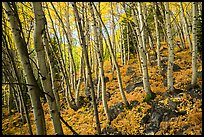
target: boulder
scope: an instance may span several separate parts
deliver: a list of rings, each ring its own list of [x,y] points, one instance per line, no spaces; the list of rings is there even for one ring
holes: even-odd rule
[[[133,74],[134,72],[132,67],[128,67],[125,75],[128,76]]]
[[[109,135],[122,135],[122,133],[121,132],[116,129],[118,128],[114,128],[110,126],[107,127],[106,127],[102,130],[102,134]]]
[[[129,93],[133,91],[135,91],[133,90],[137,87],[139,87],[143,86],[143,82],[138,82],[134,84],[132,83],[128,84],[126,88],[126,92]]]
[[[123,110],[124,108],[124,104],[121,102],[120,102],[115,105],[111,107],[109,111],[110,111],[110,117],[111,121],[117,117]]]

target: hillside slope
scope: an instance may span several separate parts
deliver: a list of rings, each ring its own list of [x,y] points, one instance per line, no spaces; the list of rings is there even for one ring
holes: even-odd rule
[[[103,134],[121,134],[128,135],[133,134],[140,135],[144,134],[169,135],[178,134],[201,135],[202,131],[202,75],[202,65],[201,61],[198,61],[198,65],[199,77],[197,82],[198,86],[194,91],[188,87],[191,81],[191,75],[192,71],[191,62],[191,55],[189,51],[179,51],[176,47],[175,52],[175,65],[173,74],[175,83],[174,84],[175,88],[177,89],[175,93],[171,94],[166,94],[166,70],[165,70],[167,62],[166,58],[168,53],[167,48],[162,47],[161,52],[162,50],[163,70],[163,74],[161,75],[157,73],[157,68],[155,59],[152,56],[152,66],[149,66],[149,71],[151,90],[156,94],[156,98],[152,101],[148,103],[143,101],[145,94],[142,82],[142,76],[139,70],[138,60],[137,62],[132,57],[128,65],[122,66],[119,60],[120,67],[124,90],[125,90],[126,96],[131,105],[131,108],[125,108],[122,102],[122,99],[118,87],[117,80],[112,80],[110,62],[106,61],[104,65],[105,72],[105,76],[109,77],[106,87],[109,94],[108,104],[113,120],[110,127],[106,127],[107,124],[105,114],[102,106],[102,102],[99,102],[98,108],[99,112],[99,117]],[[93,110],[90,103],[84,103],[83,107],[76,111],[66,107],[61,110],[61,115],[77,133],[81,135],[88,134],[96,134],[95,121],[93,114]],[[27,124],[23,124],[20,120],[20,114],[18,113],[9,116],[5,115],[6,111],[3,107],[4,116],[2,120],[2,128],[3,134],[10,135],[28,135]],[[46,120],[47,134],[54,134],[51,119],[49,115],[48,105],[45,102],[44,107]],[[73,133],[63,124],[62,124],[65,136]],[[35,134],[35,127],[33,115],[34,114],[30,113],[31,121],[34,134]]]

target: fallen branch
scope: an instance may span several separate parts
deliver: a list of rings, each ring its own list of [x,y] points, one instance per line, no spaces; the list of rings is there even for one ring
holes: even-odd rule
[[[64,119],[59,115],[60,118],[65,125],[72,131],[74,135],[80,135],[77,133],[76,132]]]

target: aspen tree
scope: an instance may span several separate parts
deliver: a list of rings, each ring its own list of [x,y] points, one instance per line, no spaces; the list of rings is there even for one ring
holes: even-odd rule
[[[26,121],[28,124],[28,130],[30,135],[33,135],[32,129],[29,116],[26,104],[25,99],[23,96],[23,89],[22,85],[19,85],[19,90],[20,88],[19,92],[20,96],[19,94],[22,103],[22,107],[25,113],[25,117]],[[6,47],[8,54],[8,55],[10,58],[14,71],[15,74],[17,79],[18,83],[21,83],[20,77],[20,73],[18,71],[17,66],[15,61],[15,57],[14,55],[15,51],[11,49],[12,50],[9,50],[8,45],[6,42],[6,41],[5,42]],[[6,39],[4,36],[4,40],[6,40]],[[15,94],[14,92],[13,94]]]
[[[106,84],[104,78],[103,62],[102,58],[102,54],[100,52],[99,45],[98,41],[94,41],[96,42],[96,51],[98,55],[98,59],[99,65],[100,75],[99,79],[101,79],[102,89],[102,101],[104,108],[105,113],[109,124],[110,121],[110,115],[108,111],[108,106],[106,98]],[[90,1],[89,5],[90,3],[90,11],[92,15],[93,21],[94,22],[93,24],[94,34],[96,38],[97,36],[97,29],[98,29],[96,25],[96,21],[94,13],[92,6],[92,4]]]
[[[108,38],[109,46],[109,52],[110,52],[113,63],[114,64],[116,69],[117,75],[118,80],[119,88],[124,104],[128,107],[129,107],[129,104],[126,97],[123,89],[122,84],[121,76],[119,66],[116,60],[116,57],[115,57],[112,45],[108,31],[103,21],[102,20],[102,19],[99,13],[98,14],[98,10],[97,10],[95,5],[94,4],[93,2],[93,6],[99,18],[101,23],[105,30],[105,34],[106,33],[108,37],[106,38]]]
[[[42,84],[44,92],[46,93],[45,95],[48,102],[48,104],[52,121],[53,123],[55,134],[59,134],[57,135],[63,134],[63,132],[61,124],[59,115],[59,111],[57,107],[56,101],[52,88],[52,84],[55,84],[51,82],[51,74],[49,65],[47,59],[45,50],[43,44],[43,35],[45,35],[45,27],[46,19],[43,12],[41,3],[39,2],[32,2],[33,6],[35,18],[34,33],[34,44],[37,55],[37,60],[40,72],[42,76],[41,79]]]
[[[77,7],[75,2],[72,2],[73,10],[74,10],[74,14],[75,14],[79,29],[80,33],[81,45],[83,49],[85,60],[86,65],[88,74],[88,78],[90,82],[91,93],[92,99],[92,103],[94,111],[94,113],[96,121],[96,127],[98,134],[101,134],[101,130],[99,118],[98,114],[98,110],[97,108],[95,95],[94,91],[94,87],[92,78],[91,73],[91,69],[90,67],[88,54],[86,42],[85,36],[82,28],[81,19],[79,16]]]
[[[135,5],[132,5],[132,9],[133,13],[132,12],[133,16],[132,14],[133,18],[133,20],[136,26],[136,31],[138,39],[138,47],[139,53],[142,69],[143,81],[143,85],[144,89],[147,94],[146,98],[145,99],[146,101],[150,101],[148,100],[151,99],[153,96],[152,92],[150,88],[149,77],[148,72],[147,59],[147,55],[145,54],[146,52],[144,46],[143,47],[144,41],[143,43],[142,38],[139,27],[139,24],[136,18],[136,14],[134,9],[133,6]],[[141,24],[141,21],[140,22]]]
[[[181,21],[183,21],[184,25],[185,32],[187,36],[188,45],[190,49],[191,51],[192,49],[192,43],[190,37],[189,28],[188,27],[188,23],[185,15],[184,14],[184,10],[182,4],[182,2],[179,2],[180,6],[181,16]]]
[[[193,2],[193,6],[192,11],[193,9],[193,14],[192,33],[193,33],[192,36],[192,79],[191,83],[194,87],[196,85],[197,79],[197,43],[198,45],[197,38],[197,28],[198,12],[198,4],[197,2]]]
[[[29,58],[28,52],[25,40],[22,36],[22,30],[20,26],[21,22],[19,22],[19,18],[17,13],[17,8],[15,4],[15,3],[10,4],[6,2],[4,2],[4,6],[5,6],[10,25],[12,29],[12,32],[16,46],[17,46],[18,52],[20,56],[21,61],[25,74],[25,76],[27,84],[29,84],[28,89],[31,100],[32,105],[34,112],[34,116],[36,127],[36,134],[39,135],[46,135],[46,131],[45,120],[42,105],[40,99],[40,92],[42,92],[38,86],[37,82],[34,76],[32,68],[30,63]]]
[[[159,70],[159,74],[161,70],[161,66],[160,53],[160,35],[159,30],[158,26],[159,28],[158,24],[157,11],[158,10],[157,7],[158,7],[156,2],[154,2],[154,20],[155,24],[156,36],[157,50],[157,65]]]
[[[149,54],[147,50],[146,43],[145,32],[144,19],[142,9],[141,3],[140,2],[136,3],[138,4],[138,11],[139,23],[141,35],[144,51],[147,57],[148,62],[149,60]]]
[[[174,56],[173,49],[174,49],[173,45],[172,30],[171,31],[170,17],[169,2],[166,2],[164,3],[165,7],[165,13],[166,21],[167,35],[168,51],[169,55],[168,56],[168,60],[167,75],[167,87],[170,92],[173,92],[174,91],[173,82],[173,66]]]

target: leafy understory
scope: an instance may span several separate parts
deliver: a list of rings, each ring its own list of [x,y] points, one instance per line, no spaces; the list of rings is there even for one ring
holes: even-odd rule
[[[142,84],[138,84],[127,93],[127,86],[133,83],[140,83],[142,75],[139,71],[138,63],[134,61],[136,59],[130,58],[129,65],[125,65],[120,67],[123,85],[126,92],[126,96],[132,107],[128,108],[124,107],[118,88],[117,80],[110,80],[112,77],[108,70],[112,68],[109,67],[110,62],[106,61],[104,65],[105,76],[109,77],[110,81],[106,82],[107,90],[110,94],[108,101],[108,106],[112,113],[115,117],[112,121],[110,126],[107,126],[107,123],[103,107],[101,102],[98,103],[99,119],[103,134],[142,135],[148,134],[163,135],[201,135],[202,131],[202,77],[198,77],[197,86],[194,90],[187,88],[191,81],[191,58],[189,48],[188,50],[176,51],[174,63],[178,65],[180,69],[172,73],[175,80],[174,87],[179,91],[169,95],[166,91],[168,89],[163,85],[166,78],[159,74],[158,74],[156,65],[149,66],[149,73],[151,89],[156,95],[155,99],[147,103],[143,101],[146,94],[143,89]],[[96,129],[95,120],[93,114],[93,110],[89,103],[85,103],[82,107],[76,111],[73,110],[64,104],[64,109],[61,109],[61,115],[78,134],[82,135],[87,134],[91,135],[96,134]],[[3,119],[2,120],[2,133],[8,135],[28,135],[27,123],[24,124],[21,122],[20,113],[15,113],[9,116],[6,109],[2,108]],[[43,106],[45,116],[46,126],[48,135],[54,134],[54,133],[47,102]],[[33,113],[29,113],[34,134],[36,134]],[[62,123],[62,127],[65,135],[74,134]],[[198,62],[198,71],[202,73],[202,67],[201,62]],[[133,70],[127,75],[128,68]],[[84,96],[82,92],[80,96]],[[164,50],[164,56],[166,51]]]

